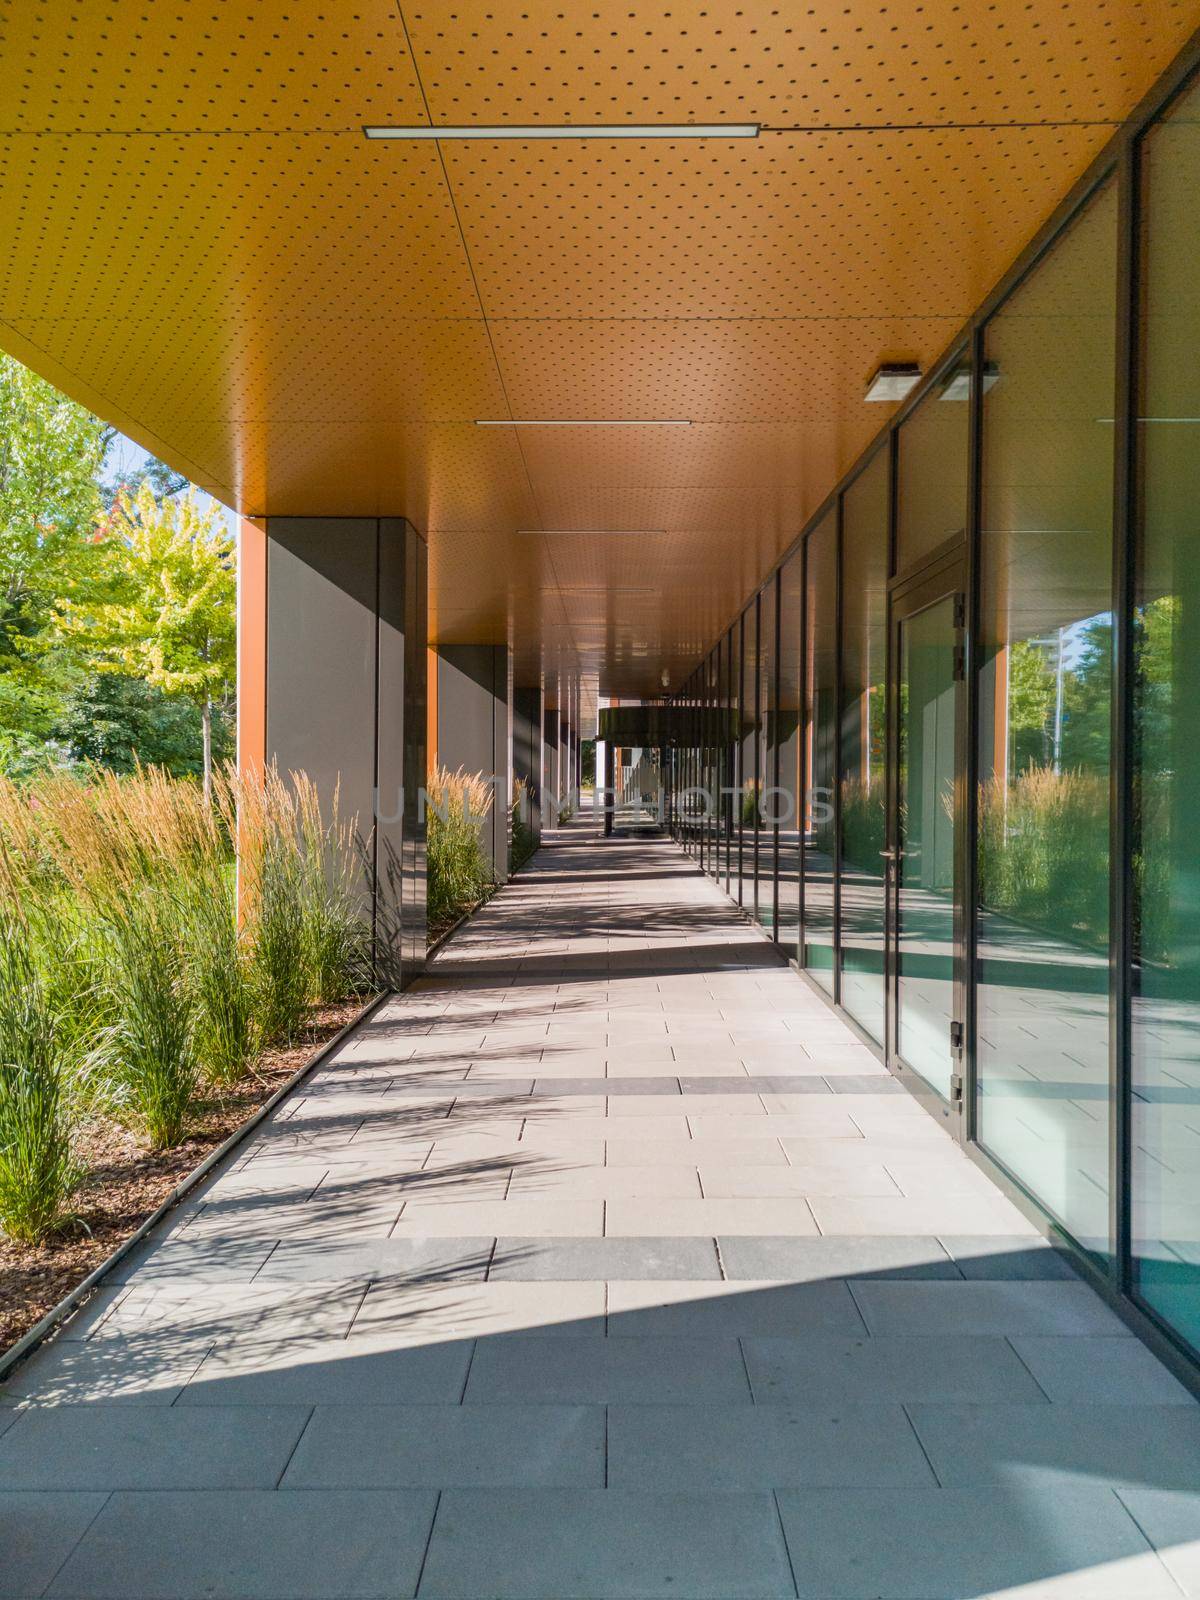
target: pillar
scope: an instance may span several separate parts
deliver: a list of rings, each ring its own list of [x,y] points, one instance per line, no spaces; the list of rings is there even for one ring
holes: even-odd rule
[[[509,839],[513,781],[512,738],[513,726],[510,653],[506,645],[437,643],[438,756],[440,766],[452,772],[461,767],[466,773],[481,773],[491,786],[493,800],[483,828],[484,849],[498,883],[506,880],[509,868]]]
[[[242,528],[238,619],[239,661],[244,691],[239,697],[238,759],[244,774],[272,765],[282,774],[303,773],[313,781],[327,820],[336,802],[340,820],[351,830],[360,865],[363,916],[370,923],[377,982],[397,989],[421,974],[426,949],[425,832],[421,793],[426,772],[426,547],[414,528],[402,518],[272,518]]]
[[[543,763],[544,781],[542,801],[543,826],[553,827],[557,825],[560,796],[560,720],[557,707],[547,707],[543,715]]]
[[[523,782],[528,789],[530,800],[526,823],[540,840],[542,821],[544,692],[540,686],[513,689],[513,758],[514,780]]]

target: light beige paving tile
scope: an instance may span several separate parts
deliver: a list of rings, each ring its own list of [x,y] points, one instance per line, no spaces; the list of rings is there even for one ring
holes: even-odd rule
[[[671,1140],[615,1137],[609,1139],[606,1144],[608,1164],[617,1166],[678,1165],[693,1167],[711,1163],[786,1166],[787,1162],[780,1140],[765,1138]]]
[[[467,1237],[480,1236],[573,1237],[600,1236],[603,1232],[604,1207],[602,1201],[569,1199],[556,1195],[552,1197],[529,1197],[497,1201],[439,1201],[407,1203],[393,1231],[393,1237]]]
[[[715,1199],[821,1196],[896,1197],[901,1192],[881,1163],[860,1160],[852,1162],[787,1167],[701,1166],[699,1176],[705,1197]]]
[[[529,1168],[515,1170],[508,1193],[509,1200],[540,1194],[552,1193],[574,1198],[687,1197],[701,1199],[700,1182],[696,1172],[688,1167],[665,1165],[651,1165],[643,1167],[596,1166],[554,1169]]]
[[[603,1282],[494,1281],[422,1286],[381,1282],[370,1286],[354,1320],[355,1333],[387,1335],[393,1342],[421,1344],[515,1332],[535,1334],[602,1335],[607,1295]]]
[[[611,1199],[606,1204],[605,1233],[611,1236],[660,1236],[775,1235],[793,1237],[814,1236],[818,1231],[808,1204],[802,1199],[662,1199]]]
[[[942,1198],[909,1198],[902,1196],[878,1199],[851,1197],[813,1197],[813,1211],[822,1233],[843,1235],[884,1234],[907,1235],[965,1233],[984,1235],[990,1233],[1006,1236],[1024,1234],[1036,1238],[1038,1231],[1002,1194],[985,1195],[950,1194]]]

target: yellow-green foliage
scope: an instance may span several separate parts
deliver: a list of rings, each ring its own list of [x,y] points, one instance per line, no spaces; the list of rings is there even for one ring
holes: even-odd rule
[[[468,774],[461,768],[452,773],[439,766],[433,770],[427,785],[428,863],[428,918],[432,931],[444,928],[491,893],[494,887],[493,872],[482,845],[482,826],[494,802],[491,787],[480,774]]]

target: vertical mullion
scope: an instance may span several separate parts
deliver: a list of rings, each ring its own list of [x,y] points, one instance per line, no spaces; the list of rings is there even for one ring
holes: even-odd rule
[[[833,833],[831,957],[834,1001],[841,1004],[841,866],[842,844],[842,772],[843,766],[842,713],[844,688],[843,675],[843,552],[844,494],[838,494],[835,527],[834,669],[833,768]]]
[[[1113,595],[1114,617],[1110,803],[1109,1054],[1110,1125],[1109,1198],[1114,1278],[1118,1287],[1128,1294],[1131,1284],[1132,1074],[1131,1049],[1134,902],[1132,789],[1133,733],[1133,611],[1136,589],[1136,482],[1140,200],[1139,142],[1131,137],[1125,141],[1118,166],[1118,254],[1113,545]]]
[[[963,1011],[963,1138],[974,1142],[978,1137],[977,1068],[977,993],[979,742],[979,710],[981,545],[983,508],[985,325],[980,323],[972,331],[969,353],[970,370],[966,528],[964,666],[966,709],[964,795],[961,812],[963,839],[962,859],[963,917],[961,994]]]
[[[798,721],[799,745],[796,768],[797,781],[796,812],[797,840],[797,914],[796,957],[799,968],[805,967],[805,846],[810,778],[808,755],[809,734],[807,658],[808,598],[808,551],[809,539],[805,538],[799,550],[800,572],[799,578],[800,612],[799,624]]]
[[[782,674],[781,670],[782,570],[777,568],[773,578],[774,606],[773,676],[771,695],[771,703],[775,717],[774,738],[772,742],[771,763],[772,813],[774,817],[772,827],[772,939],[779,943],[779,864],[780,850],[779,799],[780,777],[780,744],[782,728],[781,703]]]

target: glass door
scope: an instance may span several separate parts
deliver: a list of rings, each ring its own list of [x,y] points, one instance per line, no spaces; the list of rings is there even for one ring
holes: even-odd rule
[[[962,660],[964,612],[961,564],[957,561],[894,592],[891,601],[894,690],[893,833],[886,855],[891,883],[888,969],[890,992],[889,1064],[894,1072],[917,1077],[917,1091],[930,1094],[960,1134],[962,1095],[962,855],[964,731],[965,701]]]

